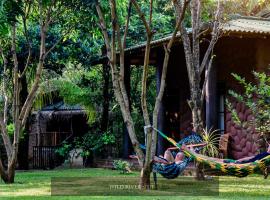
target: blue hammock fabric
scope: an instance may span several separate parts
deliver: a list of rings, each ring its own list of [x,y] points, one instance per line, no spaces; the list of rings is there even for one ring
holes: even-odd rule
[[[192,160],[191,158],[185,158],[182,162],[178,164],[174,163],[169,164],[155,163],[154,163],[153,167],[153,171],[158,173],[161,174],[164,178],[171,179],[177,178],[186,168],[188,165]]]
[[[153,164],[153,171],[158,173],[161,174],[164,178],[171,179],[177,178],[186,168],[188,165],[192,160],[192,158],[190,157],[185,157],[182,162],[178,164],[174,163],[168,164],[157,163],[157,162]],[[192,134],[184,138],[178,142],[178,143],[182,145],[185,144],[185,145],[192,144],[197,144],[202,142],[203,141],[201,137],[197,134],[193,132]],[[200,151],[202,147],[198,147],[194,149],[196,152]],[[176,153],[174,153],[173,155],[175,158]]]
[[[193,144],[197,144],[202,142],[203,141],[201,136],[198,134],[194,132],[191,132],[191,134],[185,137],[178,142],[179,146],[180,145],[186,144],[184,145]]]

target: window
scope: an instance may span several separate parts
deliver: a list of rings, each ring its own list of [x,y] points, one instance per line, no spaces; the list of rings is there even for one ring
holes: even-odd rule
[[[224,134],[225,132],[225,96],[223,95],[219,95],[219,99],[218,114],[218,129],[219,129],[221,134]]]

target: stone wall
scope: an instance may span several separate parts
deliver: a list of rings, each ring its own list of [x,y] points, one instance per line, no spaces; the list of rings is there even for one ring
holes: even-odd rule
[[[233,120],[230,112],[227,112],[225,120],[226,127],[226,131],[230,136],[229,152],[234,159],[237,159],[248,156],[252,156],[258,153],[259,146],[258,143],[259,136],[260,135],[255,132],[255,128],[250,125],[245,126],[245,128],[244,128],[239,125],[235,124]],[[250,110],[246,108],[244,104],[242,103],[233,102],[232,104],[233,106],[236,110],[238,114],[240,121],[243,122],[251,120],[253,116]]]

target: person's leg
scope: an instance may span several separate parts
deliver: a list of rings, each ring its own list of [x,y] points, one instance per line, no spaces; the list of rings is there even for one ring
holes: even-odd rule
[[[164,158],[170,162],[174,162],[175,161],[173,156],[170,150],[166,150],[164,154]]]

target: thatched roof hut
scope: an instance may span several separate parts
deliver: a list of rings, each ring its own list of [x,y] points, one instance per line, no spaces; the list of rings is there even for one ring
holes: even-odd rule
[[[87,116],[84,110],[81,106],[77,105],[68,105],[63,102],[60,102],[44,107],[40,110],[33,113],[31,118],[29,138],[28,156],[30,163],[33,158],[33,154],[34,148],[43,147],[55,147],[61,145],[65,141],[71,141],[75,137],[79,137],[85,134],[88,130]]]

